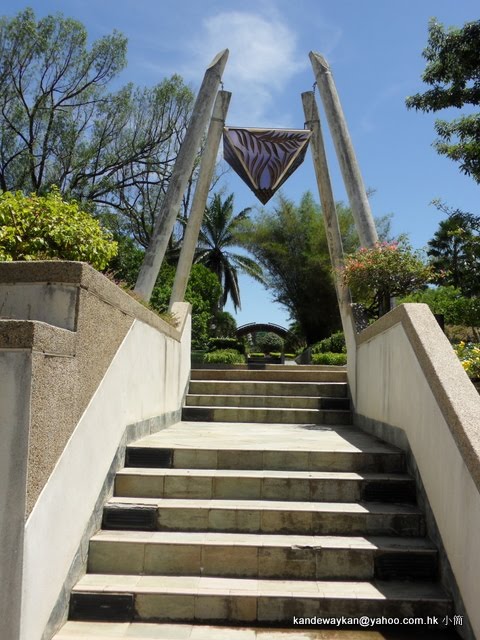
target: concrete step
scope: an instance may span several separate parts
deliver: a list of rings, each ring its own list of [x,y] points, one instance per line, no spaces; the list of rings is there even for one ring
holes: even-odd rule
[[[416,499],[415,484],[409,476],[398,474],[305,471],[261,470],[249,470],[227,469],[223,470],[201,469],[178,469],[126,468],[116,473],[115,496],[166,498],[250,500],[261,500],[349,502],[368,500],[388,502],[415,503]]]
[[[230,422],[234,423],[249,422],[280,424],[288,423],[295,424],[348,425],[352,423],[352,416],[350,411],[338,410],[290,409],[243,407],[220,407],[216,406],[196,407],[187,406],[182,409],[182,420],[191,421]]]
[[[382,631],[367,630],[355,627],[347,629],[305,628],[298,624],[294,628],[248,627],[244,626],[238,627],[213,626],[206,624],[180,624],[135,622],[115,623],[68,621],[52,640],[126,640],[143,640],[147,638],[151,640],[384,640],[394,637],[385,635]],[[408,625],[403,633],[400,628],[396,630],[394,640],[460,640],[453,630],[434,628],[424,626],[416,627]]]
[[[244,623],[293,625],[292,616],[302,617],[325,616],[422,617],[433,616],[444,617],[452,614],[451,602],[439,586],[429,582],[389,581],[301,581],[183,576],[146,576],[86,574],[73,589],[70,602],[70,620],[105,620],[122,622],[141,621],[201,622],[240,624]]]
[[[211,380],[220,381],[231,380],[293,382],[347,382],[347,375],[345,369],[335,368],[331,370],[323,368],[314,369],[310,368],[306,370],[302,368],[287,368],[281,367],[277,369],[262,369],[258,370],[244,369],[226,369],[222,370],[214,369],[191,369],[191,380]]]
[[[427,539],[384,537],[352,537],[175,532],[149,532],[101,531],[90,540],[88,573],[118,574],[198,576],[314,580],[337,579],[369,580],[374,578],[383,580],[400,579],[434,580],[437,575],[437,551]]]
[[[424,515],[416,506],[370,502],[359,503],[307,502],[261,500],[217,500],[114,497],[104,507],[103,529],[113,530],[170,531],[190,531],[248,533],[323,535],[386,535],[420,537],[425,535]]]
[[[348,394],[348,386],[346,382],[299,382],[265,381],[259,380],[255,381],[241,380],[215,380],[191,379],[189,390],[190,394],[199,394],[212,395],[216,394],[231,395],[289,396],[326,397],[333,397],[346,398]]]
[[[315,410],[350,410],[350,400],[346,398],[312,397],[287,395],[288,396],[255,395],[202,395],[189,393],[186,397],[186,406],[189,407],[250,407],[273,408],[308,409]]]
[[[404,454],[400,450],[390,447],[363,446],[363,448],[336,449],[333,442],[331,447],[316,451],[275,449],[279,442],[272,442],[272,449],[268,450],[250,448],[252,444],[249,437],[242,449],[228,448],[214,449],[192,448],[183,446],[178,448],[165,448],[150,445],[158,440],[148,438],[126,448],[126,466],[133,468],[215,469],[220,470],[235,469],[241,471],[249,470],[318,471],[364,473],[400,473],[404,471]]]

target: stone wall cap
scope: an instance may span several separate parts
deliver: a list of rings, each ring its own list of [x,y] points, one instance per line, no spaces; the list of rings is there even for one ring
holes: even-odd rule
[[[40,321],[28,320],[0,320],[0,349],[28,349],[50,355],[67,356],[74,356],[76,345],[76,334],[68,330],[54,326],[48,324]]]
[[[0,283],[17,284],[36,283],[71,284],[89,292],[131,317],[147,324],[176,340],[180,341],[189,307],[181,306],[177,308],[176,315],[179,321],[179,326],[174,327],[102,274],[85,262],[65,261],[30,261],[0,262]]]

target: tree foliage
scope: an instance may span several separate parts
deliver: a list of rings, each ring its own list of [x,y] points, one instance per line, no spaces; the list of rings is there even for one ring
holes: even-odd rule
[[[263,267],[266,274],[267,287],[273,295],[273,299],[287,309],[292,320],[298,324],[309,345],[326,336],[339,327],[339,312],[331,272],[331,266],[323,221],[318,206],[309,192],[302,197],[299,207],[279,194],[274,210],[270,211],[264,209],[246,227],[242,236],[243,243]],[[341,226],[350,228],[346,217],[340,210]]]
[[[57,259],[86,261],[99,270],[103,269],[117,252],[117,244],[112,238],[89,213],[82,211],[77,203],[64,201],[56,189],[44,196],[32,195],[27,197],[21,192],[5,192],[0,195],[0,261]]]
[[[243,272],[260,282],[264,282],[261,268],[256,262],[246,255],[236,252],[232,252],[230,248],[239,246],[239,229],[248,221],[251,208],[246,208],[235,215],[234,210],[234,195],[232,194],[223,200],[221,194],[215,194],[210,204],[206,209],[199,237],[196,261],[202,263],[216,275],[222,287],[222,292],[219,302],[219,306],[222,310],[229,296],[233,303],[235,310],[242,307],[238,279],[238,273]]]
[[[423,291],[412,294],[402,299],[401,302],[411,302],[424,303],[428,305],[433,313],[443,315],[446,325],[466,326],[470,328],[476,340],[479,338],[480,318],[480,298],[476,297],[465,297],[460,290],[452,286],[440,286],[433,288],[428,288]]]
[[[435,275],[434,282],[440,284],[457,288],[466,296],[480,295],[480,217],[473,214],[456,209],[452,209],[437,201],[435,205],[449,217],[441,222],[433,237],[428,243],[427,253],[431,260]]]
[[[354,253],[346,256],[343,274],[344,282],[351,290],[354,300],[366,304],[373,315],[382,315],[390,310],[390,297],[405,295],[425,286],[431,280],[431,268],[424,261],[419,253],[412,250],[406,242],[398,243],[377,242],[373,247],[366,248],[362,247]]]
[[[163,197],[191,110],[193,95],[177,75],[152,88],[140,89],[130,84],[112,93],[106,89],[126,64],[126,38],[117,31],[101,38],[88,47],[86,30],[81,23],[58,14],[37,20],[30,8],[13,17],[0,19],[0,189],[40,194],[57,185],[63,194],[97,209],[102,206],[122,213],[121,225],[143,246],[147,247],[156,211]]]
[[[480,20],[467,23],[461,28],[451,28],[447,29],[434,18],[429,23],[428,45],[422,53],[427,62],[422,78],[432,88],[422,93],[418,93],[406,99],[407,107],[427,112],[436,112],[449,107],[460,108],[466,105],[480,106]],[[435,126],[439,139],[433,144],[438,152],[460,163],[461,171],[480,182],[480,113],[471,113],[448,122],[444,120],[437,120]]]

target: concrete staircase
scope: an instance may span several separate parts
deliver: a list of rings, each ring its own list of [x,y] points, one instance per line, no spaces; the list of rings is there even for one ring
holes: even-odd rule
[[[312,366],[301,366],[301,373],[298,366],[276,365],[267,365],[260,369],[237,368],[226,370],[204,369],[192,370],[190,387],[183,413],[183,419],[189,421],[208,421],[313,424],[342,425],[350,424],[351,416],[345,372],[339,367],[333,367],[328,370]]]
[[[425,535],[424,517],[416,504],[414,481],[404,473],[404,453],[351,427],[345,372],[339,369],[273,366],[261,371],[238,370],[194,370],[182,422],[128,447],[125,468],[117,474],[114,495],[104,508],[103,528],[91,539],[87,573],[73,589],[70,603],[70,620],[54,638],[60,640],[115,638],[270,639],[291,637],[289,632],[264,629],[268,627],[294,628],[294,617],[353,617],[441,619],[452,614],[452,603],[437,581],[437,551]],[[361,630],[327,633],[325,622],[307,634],[297,627],[291,638],[383,638]],[[404,637],[446,637],[436,628],[431,636],[424,625],[418,636],[410,625]]]

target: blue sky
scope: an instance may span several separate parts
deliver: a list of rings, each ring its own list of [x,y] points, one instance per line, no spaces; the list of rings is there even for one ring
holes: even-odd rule
[[[480,17],[479,0],[407,0],[395,3],[384,0],[339,0],[327,2],[319,0],[246,0],[239,1],[195,0],[36,0],[26,4],[17,0],[0,4],[0,14],[12,15],[30,5],[39,17],[59,11],[84,23],[92,40],[117,28],[129,38],[128,65],[121,78],[142,85],[152,85],[174,73],[179,73],[194,90],[199,86],[206,66],[218,51],[229,47],[230,55],[224,78],[225,89],[233,92],[228,121],[230,125],[304,128],[300,93],[312,88],[314,80],[308,57],[310,50],[321,52],[330,62],[366,186],[375,190],[371,205],[375,216],[393,213],[393,232],[407,232],[414,247],[424,247],[435,231],[442,216],[430,203],[436,197],[451,205],[478,214],[479,186],[470,178],[462,175],[454,162],[438,155],[432,147],[435,116],[406,110],[405,97],[423,89],[421,76],[425,63],[421,53],[426,44],[428,19],[434,16],[444,24],[457,26]],[[237,322],[268,321],[286,325],[289,317],[282,308],[270,302],[270,295],[249,279],[241,278],[242,310],[237,316]],[[295,201],[308,189],[318,198],[312,165],[308,154],[305,163],[283,187],[284,194]],[[235,174],[226,177],[227,193],[234,192],[238,209],[257,205],[255,197]],[[335,197],[339,200],[347,200],[335,154],[324,122],[324,129]],[[460,115],[455,111],[439,115],[446,118]]]

